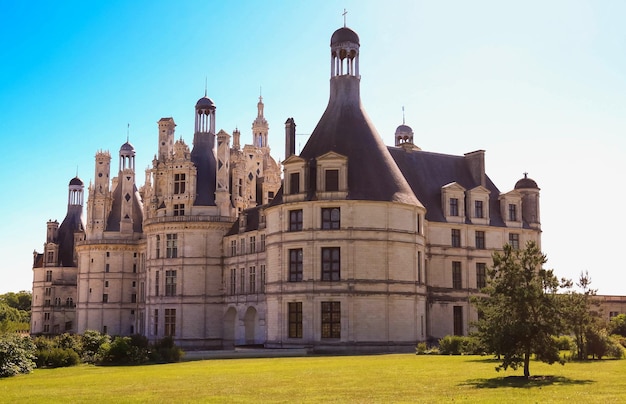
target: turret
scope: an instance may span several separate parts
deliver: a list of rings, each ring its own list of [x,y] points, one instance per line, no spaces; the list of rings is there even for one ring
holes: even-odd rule
[[[253,137],[253,142],[254,146],[261,148],[268,147],[268,136],[269,126],[267,121],[264,116],[264,105],[262,101],[262,96],[259,96],[259,101],[257,105],[258,110],[258,114],[252,125]]]
[[[118,186],[121,187],[121,201],[120,232],[125,233],[132,233],[134,216],[133,218],[133,208],[135,189],[135,149],[128,141],[121,146],[119,154],[120,166],[118,180]]]
[[[215,140],[215,115],[216,107],[212,100],[206,96],[198,100],[195,107],[195,129],[191,159],[197,169],[197,196],[194,202],[195,206],[215,206],[216,177],[217,173],[216,160],[214,148]]]
[[[159,132],[158,159],[163,160],[165,159],[173,153],[174,137],[175,129],[176,125],[172,117],[162,118],[158,121]]]
[[[537,229],[541,229],[540,220],[540,204],[539,200],[540,194],[540,189],[535,181],[527,177],[527,173],[524,173],[524,178],[520,179],[515,185],[515,189],[522,195],[522,219],[527,222],[531,228]]]

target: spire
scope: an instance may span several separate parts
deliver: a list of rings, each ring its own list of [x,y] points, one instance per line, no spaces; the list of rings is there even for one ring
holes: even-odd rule
[[[344,9],[344,10],[342,14],[343,15],[344,23],[344,28],[347,27],[346,22],[346,18],[347,12],[345,8]]]
[[[403,105],[402,108],[402,115],[403,119],[402,124],[405,125],[405,109]]]

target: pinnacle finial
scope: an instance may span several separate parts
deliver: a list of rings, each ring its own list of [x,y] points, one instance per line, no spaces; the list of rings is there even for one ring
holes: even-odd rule
[[[131,124],[127,123],[127,144],[129,141],[129,129],[130,125]]]
[[[344,10],[342,14],[344,19],[344,27],[346,27],[346,18],[347,12],[345,8],[344,9]]]
[[[405,123],[405,109],[403,105],[402,108],[403,126]]]
[[[207,91],[208,83],[208,79],[206,75],[205,77],[205,91],[204,96],[207,97]]]

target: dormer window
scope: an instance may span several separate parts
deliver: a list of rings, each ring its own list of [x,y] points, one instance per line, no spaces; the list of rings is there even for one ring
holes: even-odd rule
[[[295,173],[291,173],[290,175],[290,179],[289,194],[296,194],[300,192],[300,174],[301,173],[297,172]]]
[[[483,218],[484,216],[483,205],[483,201],[481,200],[477,200],[475,201],[474,202],[474,217],[477,218]]]
[[[325,170],[325,191],[329,192],[334,191],[339,191],[339,170],[335,169],[329,169]]]
[[[459,216],[459,207],[458,198],[450,198],[449,203],[449,215],[452,216]]]
[[[508,207],[508,211],[509,221],[517,221],[517,206],[514,204],[509,204]]]

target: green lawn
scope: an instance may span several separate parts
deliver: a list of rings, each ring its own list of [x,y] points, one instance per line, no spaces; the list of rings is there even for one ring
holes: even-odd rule
[[[601,403],[626,402],[626,360],[612,360],[551,366],[536,362],[531,363],[531,374],[539,376],[528,382],[520,378],[521,370],[496,373],[494,361],[485,357],[473,356],[419,356],[408,354],[393,355],[210,360],[151,366],[109,367],[82,366],[70,368],[36,370],[31,374],[0,380],[0,401],[13,403],[80,402],[152,402],[290,402],[343,402],[358,403],[423,402],[427,403],[472,402],[515,403],[536,402]]]

